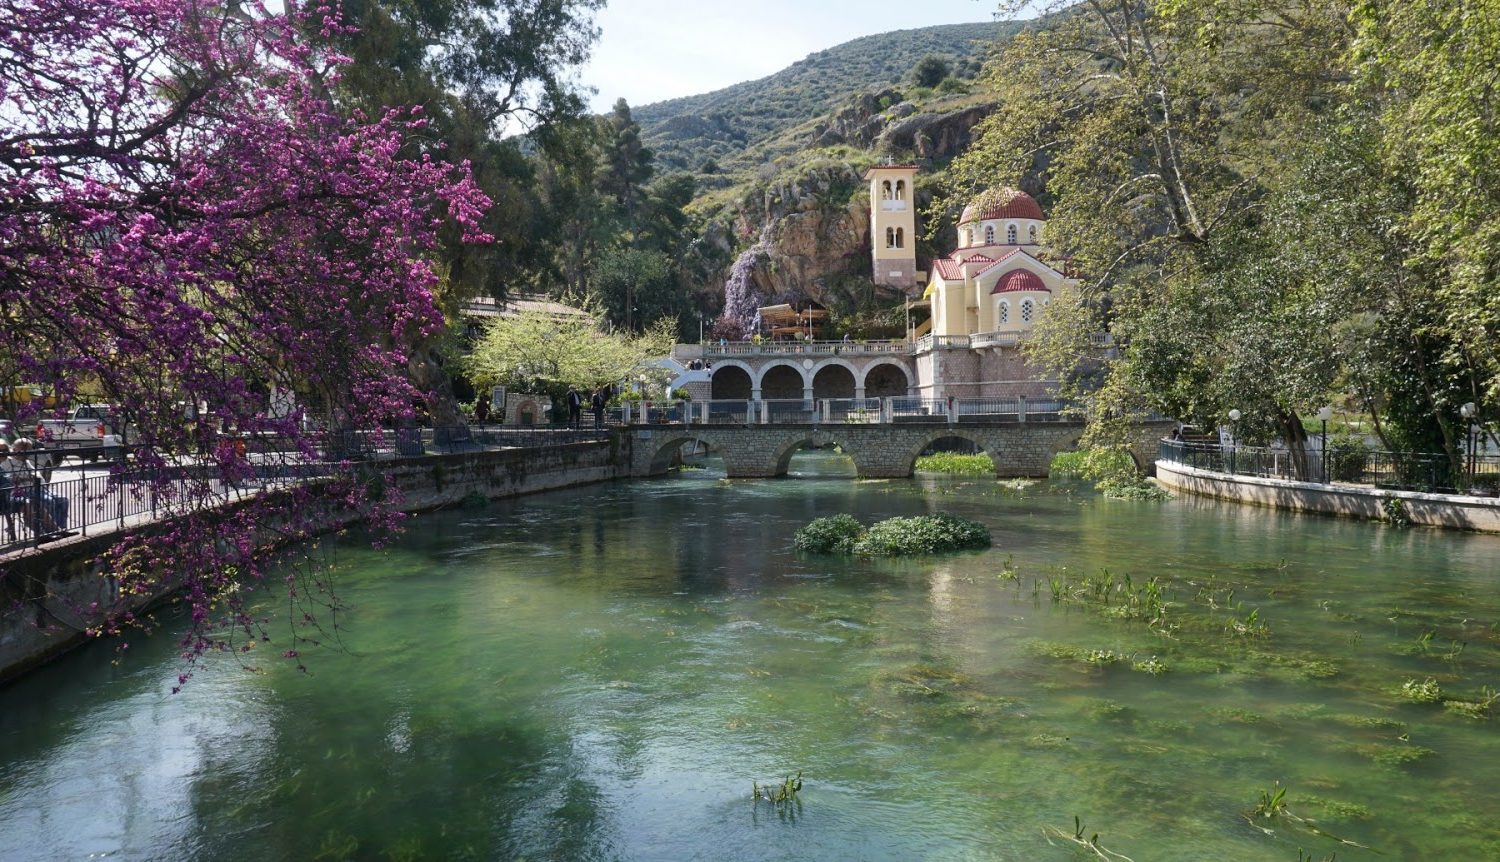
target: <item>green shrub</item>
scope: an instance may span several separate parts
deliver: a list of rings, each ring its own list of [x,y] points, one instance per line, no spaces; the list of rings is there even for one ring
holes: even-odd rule
[[[865,532],[861,524],[850,515],[842,514],[833,516],[815,519],[796,532],[794,545],[797,550],[809,553],[832,554],[849,554],[854,552],[857,544]]]
[[[981,524],[951,515],[937,515],[890,519],[874,524],[854,548],[857,553],[875,556],[907,556],[988,547],[993,543],[988,530]]]
[[[1093,481],[1097,490],[1110,498],[1154,501],[1167,499],[1170,495],[1163,489],[1147,481],[1137,471],[1134,460],[1126,449],[1115,447],[1095,447],[1076,451],[1056,454],[1050,466],[1050,473],[1055,476],[1076,477]]]
[[[1327,461],[1330,478],[1335,481],[1355,483],[1360,481],[1363,477],[1369,455],[1369,449],[1362,440],[1351,437],[1336,437],[1328,442]]]
[[[988,455],[982,454],[969,455],[949,452],[931,454],[918,457],[914,469],[919,472],[933,472],[960,475],[993,476],[995,472],[994,463]]]

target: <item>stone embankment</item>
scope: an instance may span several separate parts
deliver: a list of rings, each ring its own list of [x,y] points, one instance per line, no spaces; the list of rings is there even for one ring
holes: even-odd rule
[[[1235,475],[1193,467],[1165,459],[1156,461],[1156,480],[1164,486],[1175,491],[1271,508],[1414,525],[1431,526],[1485,532],[1500,532],[1500,500],[1473,496],[1379,489],[1364,486],[1327,484]]]
[[[92,603],[108,604],[115,600],[113,579],[93,561],[122,536],[119,531],[76,538],[4,560],[0,593],[0,682],[12,678],[88,640],[85,628],[93,622],[78,612]],[[473,498],[498,499],[615,479],[630,475],[629,456],[622,456],[612,441],[464,452],[366,462],[358,468],[378,471],[387,487],[399,490],[402,511],[413,513],[453,506]],[[331,511],[324,528],[332,531],[358,521],[358,513]],[[159,595],[142,598],[138,611],[165,598]],[[126,529],[149,532],[161,525],[145,522]]]

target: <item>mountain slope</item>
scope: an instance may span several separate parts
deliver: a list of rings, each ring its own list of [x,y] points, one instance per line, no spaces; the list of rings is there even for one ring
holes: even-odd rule
[[[748,147],[831,111],[852,93],[877,89],[906,80],[915,64],[928,53],[948,57],[961,77],[972,77],[992,43],[1014,33],[1021,24],[986,22],[896,31],[859,38],[811,55],[770,76],[707,93],[633,108],[633,115],[642,128],[644,142],[655,151],[659,168],[697,170],[705,160],[731,160]]]

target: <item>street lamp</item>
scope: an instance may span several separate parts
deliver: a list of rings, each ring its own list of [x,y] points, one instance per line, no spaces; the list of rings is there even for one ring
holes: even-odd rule
[[[1243,414],[1238,408],[1229,410],[1228,417],[1232,423],[1231,431],[1232,447],[1230,451],[1230,473],[1235,474],[1235,462],[1237,454],[1238,439],[1237,436],[1237,424]]]
[[[1321,445],[1322,477],[1325,484],[1329,482],[1328,468],[1329,464],[1327,445],[1327,424],[1333,413],[1333,408],[1329,405],[1325,405],[1317,410],[1317,416],[1321,422]]]
[[[1460,411],[1461,415],[1465,421],[1467,435],[1466,470],[1468,488],[1472,487],[1475,464],[1475,430],[1476,426],[1473,420],[1477,415],[1477,405],[1473,402],[1467,402],[1461,406]]]

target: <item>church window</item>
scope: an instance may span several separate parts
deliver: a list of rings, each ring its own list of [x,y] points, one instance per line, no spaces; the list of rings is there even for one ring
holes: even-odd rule
[[[887,180],[882,182],[882,199],[889,200],[893,198],[891,181]]]
[[[972,232],[968,229],[961,230],[961,247],[968,247],[972,242]]]
[[[895,187],[895,200],[905,200],[906,185],[905,180],[898,180]]]
[[[1007,243],[1012,245],[1016,244],[1018,235],[1017,231],[1017,227],[1014,223],[1007,227]]]
[[[904,248],[904,228],[896,228],[895,233],[895,248]]]
[[[1033,244],[1037,242],[1037,237],[1038,231],[1037,226],[1033,224],[1034,225],[1029,226],[1028,231],[1029,241]]]
[[[1026,299],[1022,301],[1020,308],[1021,320],[1025,323],[1032,323],[1034,315],[1034,302],[1030,299]]]
[[[993,225],[987,225],[985,228],[985,241],[987,245],[993,245],[995,241],[995,229]]]
[[[886,244],[887,248],[893,248],[897,247],[896,232],[895,228],[887,228],[886,235]]]
[[[998,305],[997,318],[998,324],[1003,325],[1009,323],[1010,313],[1009,302],[1005,300],[1001,300]]]

